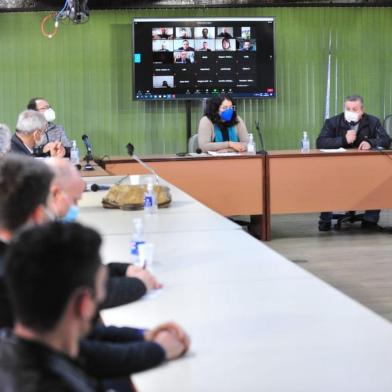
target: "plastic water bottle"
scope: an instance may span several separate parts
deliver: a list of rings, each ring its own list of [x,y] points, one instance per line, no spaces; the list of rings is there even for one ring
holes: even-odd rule
[[[301,153],[309,153],[310,151],[310,143],[308,135],[306,131],[304,131],[303,134],[301,141]]]
[[[253,134],[248,134],[247,152],[251,154],[256,154],[256,146],[253,138]]]
[[[76,140],[72,140],[71,145],[70,156],[70,160],[71,164],[76,165],[78,165],[80,162],[80,157],[79,150],[77,146]]]
[[[132,239],[130,243],[130,254],[131,262],[135,264],[139,264],[139,246],[140,244],[144,244],[145,242],[143,238],[143,222],[141,218],[135,218],[133,221],[133,232]]]
[[[147,183],[147,190],[144,195],[144,208],[145,214],[153,214],[157,212],[157,208],[156,199],[154,191],[154,187],[153,182],[152,183],[151,181]]]

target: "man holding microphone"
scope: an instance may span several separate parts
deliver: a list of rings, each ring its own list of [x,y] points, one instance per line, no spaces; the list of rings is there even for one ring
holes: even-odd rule
[[[322,149],[351,148],[355,148],[359,150],[382,149],[389,148],[391,141],[380,121],[377,117],[368,114],[364,112],[364,102],[362,97],[358,95],[347,96],[344,102],[344,112],[326,120],[321,131],[316,143],[317,148]],[[362,228],[378,228],[377,224],[380,212],[379,210],[370,210],[365,212],[362,224]],[[320,214],[319,227],[319,231],[329,231],[331,227],[332,212],[323,212]]]

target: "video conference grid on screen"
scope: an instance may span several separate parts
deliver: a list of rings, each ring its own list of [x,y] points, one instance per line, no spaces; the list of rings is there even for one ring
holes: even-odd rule
[[[208,97],[216,93],[227,92],[236,97],[275,97],[274,30],[274,18],[237,18],[215,19],[208,18],[195,20],[163,19],[138,19],[134,21],[134,98],[139,99],[187,99]]]

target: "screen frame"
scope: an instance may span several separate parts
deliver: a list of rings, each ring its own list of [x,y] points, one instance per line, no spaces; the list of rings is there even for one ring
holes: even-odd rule
[[[132,29],[132,45],[131,49],[132,75],[132,100],[136,102],[145,101],[158,101],[163,102],[173,101],[202,100],[214,96],[214,93],[208,96],[196,96],[193,94],[188,97],[162,98],[154,98],[152,95],[151,98],[140,98],[136,99],[135,78],[135,51],[134,53],[135,45],[135,23],[140,22],[173,22],[175,23],[179,21],[184,22],[201,22],[205,21],[210,22],[260,22],[260,21],[273,23],[273,50],[274,64],[273,68],[274,76],[274,96],[249,96],[245,97],[239,96],[234,93],[230,94],[234,99],[259,99],[263,100],[268,99],[275,99],[278,95],[276,88],[277,83],[276,76],[277,65],[276,64],[276,17],[272,16],[248,17],[249,16],[239,17],[223,17],[203,17],[199,18],[187,17],[158,18],[152,17],[137,17],[131,19]],[[218,95],[221,93],[215,94]]]

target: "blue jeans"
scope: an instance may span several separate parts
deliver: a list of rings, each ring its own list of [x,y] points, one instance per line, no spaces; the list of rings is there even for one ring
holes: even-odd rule
[[[379,219],[380,211],[381,210],[366,210],[364,214],[363,219],[368,222],[375,223],[377,223]],[[327,223],[327,222],[331,222],[333,214],[333,212],[322,212],[320,215],[320,221]]]

